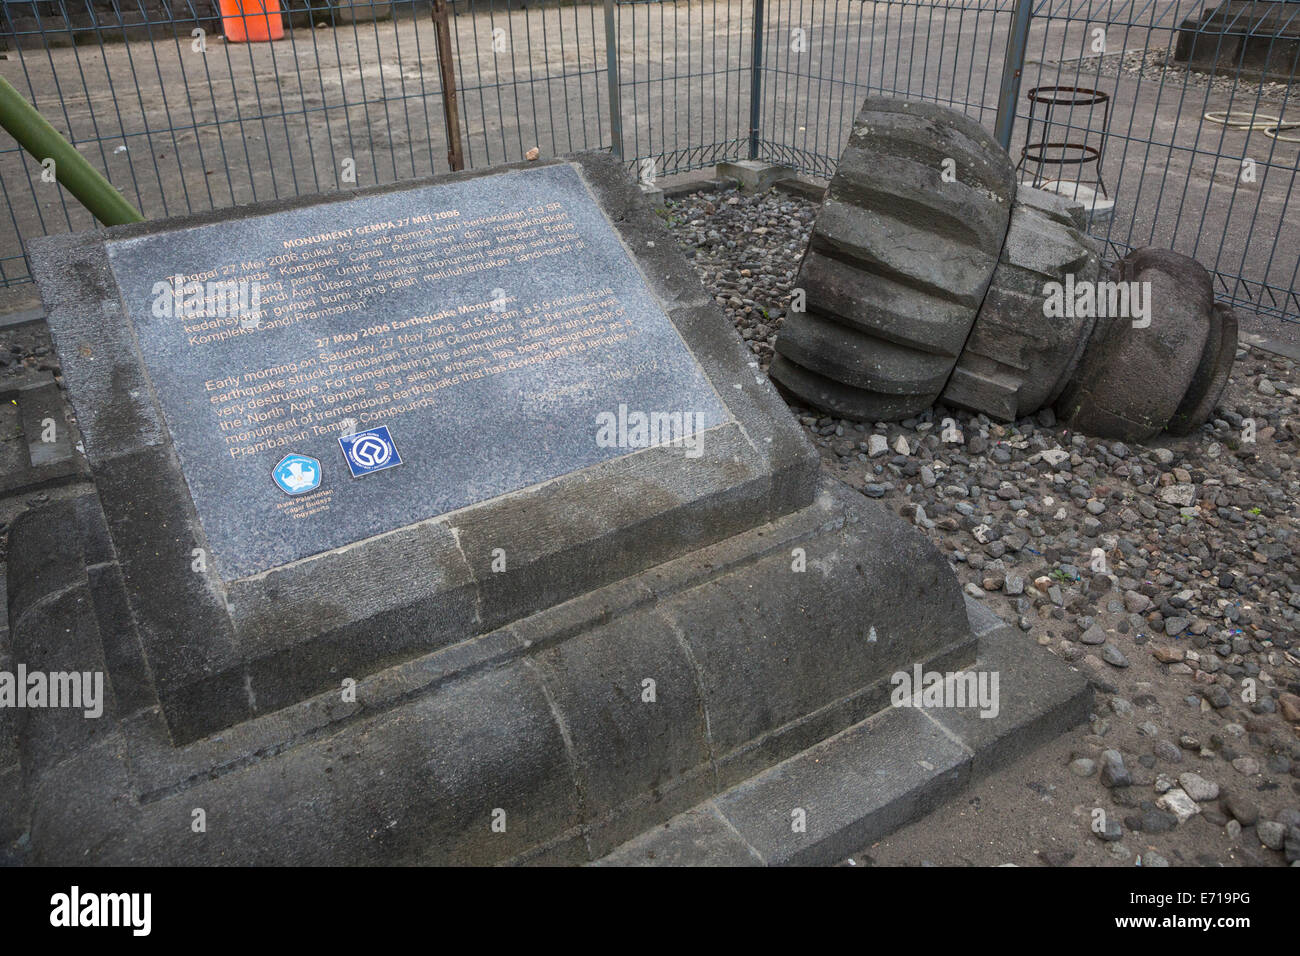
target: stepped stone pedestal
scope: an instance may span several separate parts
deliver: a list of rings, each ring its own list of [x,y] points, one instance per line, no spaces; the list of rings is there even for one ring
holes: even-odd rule
[[[9,533],[8,628],[0,659],[36,671],[104,674],[102,715],[51,707],[0,712],[0,836],[22,840],[15,858],[36,863],[123,864],[583,863],[618,854],[678,815],[726,805],[762,862],[817,862],[924,811],[978,771],[1086,716],[1088,689],[1079,676],[969,608],[943,555],[899,518],[821,473],[816,452],[617,162],[604,153],[216,212],[33,242],[32,257],[72,404],[53,403],[63,458],[12,468],[3,494],[21,510]],[[891,707],[896,673],[961,671],[974,665],[1006,672],[998,718]],[[837,806],[799,837],[744,796],[778,780],[811,806]],[[189,282],[261,282],[258,295],[217,316]],[[636,438],[636,412],[676,414],[696,428],[645,443]],[[852,782],[814,767],[822,747],[856,761]],[[702,838],[693,862],[723,862],[737,848]]]

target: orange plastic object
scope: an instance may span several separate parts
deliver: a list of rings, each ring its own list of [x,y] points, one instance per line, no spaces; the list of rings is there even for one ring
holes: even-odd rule
[[[282,39],[284,32],[279,0],[219,0],[219,4],[225,37],[229,42],[261,42]]]

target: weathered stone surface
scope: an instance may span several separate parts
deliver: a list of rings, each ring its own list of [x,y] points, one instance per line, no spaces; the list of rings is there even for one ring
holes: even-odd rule
[[[1001,709],[996,716],[983,716],[974,708],[932,708],[923,716],[912,708],[891,709],[774,766],[619,847],[600,861],[602,865],[832,864],[895,829],[903,821],[953,795],[957,789],[995,771],[1086,717],[1093,698],[1086,680],[1047,655],[1026,655],[1018,635],[982,606],[970,601],[971,622],[981,644],[976,669],[1001,673]],[[797,806],[807,810],[809,825],[803,833],[790,828],[790,809]]]
[[[779,385],[803,400],[845,416],[865,420],[900,418],[923,410],[935,401],[952,371],[988,287],[1006,233],[1015,186],[1013,164],[982,127],[964,115],[935,105],[869,96],[859,113],[814,228],[796,285],[807,292],[807,312],[789,314],[774,347],[779,354],[770,371]]]
[[[1064,199],[1021,185],[1017,190],[1006,239],[990,285],[969,336],[942,394],[944,402],[1006,420],[1028,415],[1055,401],[1065,386],[1086,345],[1094,320],[1090,315],[1044,315],[1047,283],[1094,282],[1101,267],[1094,242],[1076,228]]]
[[[52,237],[33,244],[41,288],[74,403],[87,434],[85,445],[123,576],[123,585],[159,703],[177,740],[185,742],[281,707],[392,663],[455,643],[807,505],[812,499],[818,460],[776,394],[748,368],[750,359],[621,167],[602,153],[526,167],[581,179],[582,200],[617,233],[605,251],[628,249],[652,299],[724,407],[726,422],[708,431],[699,458],[667,445],[636,450],[512,492],[498,485],[488,499],[456,511],[454,520],[419,513],[419,495],[408,492],[378,528],[349,524],[356,536],[342,547],[331,538],[314,554],[309,540],[289,556],[307,556],[249,576],[236,562],[194,568],[194,553],[211,553],[207,524],[222,508],[195,509],[190,452],[178,454],[167,415],[196,413],[176,397],[160,405],[152,376],[161,375],[141,354],[104,245],[247,217],[246,209],[223,210],[163,223],[143,223],[99,233]],[[339,214],[365,199],[501,175],[497,169],[335,196],[298,198],[259,206],[259,220],[310,208],[316,218]],[[375,489],[410,463],[375,476],[342,480]],[[493,567],[495,549],[508,548],[505,570]],[[425,305],[405,302],[395,319]],[[451,458],[462,449],[445,445],[435,451]],[[285,497],[261,474],[268,492]]]
[[[102,721],[69,727],[66,711],[33,712],[21,732],[22,790],[0,829],[27,828],[32,862],[140,863],[582,862],[887,708],[895,671],[961,669],[974,661],[977,628],[944,555],[899,518],[818,472],[816,455],[614,159],[601,155],[561,162],[580,176],[727,414],[697,459],[661,446],[614,458],[432,518],[242,578],[191,563],[206,539],[168,419],[184,406],[161,407],[127,320],[100,235],[50,239],[43,250],[46,302],[63,351],[76,353],[67,375],[83,421],[95,421],[86,449],[94,482],[75,481],[32,505],[10,530],[8,591],[14,649],[50,668],[105,671],[111,694]],[[1050,709],[1037,706],[1055,686],[1039,682],[1008,703],[1003,723],[977,721],[963,737],[989,742],[969,749],[917,714],[962,768],[1000,758],[1087,712],[1080,681],[1066,680]],[[196,805],[209,812],[203,840],[184,840]],[[316,197],[260,208],[257,215],[338,201]],[[227,209],[185,224],[202,225],[248,215]],[[110,232],[109,239],[146,235],[157,223]],[[897,821],[930,805],[922,800],[890,811]],[[505,546],[507,569],[493,568],[493,550]],[[490,826],[499,811],[508,820],[504,839]]]
[[[1222,354],[1224,324],[1215,322],[1213,290],[1209,274],[1196,260],[1167,250],[1138,249],[1114,265],[1108,280],[1120,283],[1137,283],[1149,290],[1150,326],[1141,328],[1132,314],[1100,316],[1080,365],[1055,406],[1058,416],[1072,427],[1097,436],[1144,442],[1162,430],[1180,409],[1191,384],[1196,381],[1197,396],[1179,422],[1187,428],[1213,386],[1217,373],[1219,359],[1206,365],[1201,358],[1208,347],[1216,357]]]
[[[1226,303],[1216,302],[1209,316],[1210,326],[1206,346],[1195,374],[1178,408],[1165,427],[1169,433],[1180,436],[1192,433],[1209,418],[1226,388],[1238,345],[1239,328],[1235,313]]]
[[[69,733],[67,712],[51,709],[30,714],[23,736],[33,862],[190,863],[525,862],[582,862],[888,706],[891,674],[919,660],[926,669],[951,670],[973,662],[976,641],[960,591],[939,552],[897,518],[839,483],[827,482],[812,507],[494,631],[358,679],[354,703],[332,690],[184,746],[174,746],[155,705],[126,714],[115,694],[100,721],[80,721],[80,734]],[[47,647],[41,665],[72,669],[104,667],[97,650],[118,621],[100,618],[83,588],[57,590],[98,558],[96,537],[81,529],[95,497],[82,485],[38,513],[52,540],[67,540],[44,580],[62,596],[55,602],[26,590],[35,603],[14,632],[16,647]],[[179,841],[194,806],[208,808],[205,840]],[[801,546],[816,573],[792,574],[789,551]],[[508,840],[489,827],[494,807],[506,811]],[[643,700],[647,675],[656,677],[654,707]]]

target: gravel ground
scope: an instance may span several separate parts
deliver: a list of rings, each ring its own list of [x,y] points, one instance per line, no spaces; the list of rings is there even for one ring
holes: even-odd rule
[[[1030,756],[937,814],[942,826],[916,824],[855,856],[853,863],[1284,865],[1300,861],[1300,581],[1297,576],[1300,427],[1300,381],[1294,361],[1245,347],[1215,417],[1194,437],[1139,446],[1092,438],[1058,426],[1049,410],[1008,425],[940,406],[902,423],[863,425],[793,408],[830,471],[909,520],[947,554],[964,587],[1024,633],[1026,653],[1052,653],[1089,676],[1098,694],[1091,722]],[[774,191],[754,197],[727,191],[697,193],[669,201],[663,214],[706,284],[765,368],[784,313],[817,205]]]

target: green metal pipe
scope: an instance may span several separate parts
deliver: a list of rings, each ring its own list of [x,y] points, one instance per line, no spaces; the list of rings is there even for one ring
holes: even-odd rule
[[[140,221],[144,218],[129,201],[41,116],[4,77],[0,77],[0,125],[29,153],[39,161],[54,159],[56,180],[65,188],[104,225],[116,225]]]

